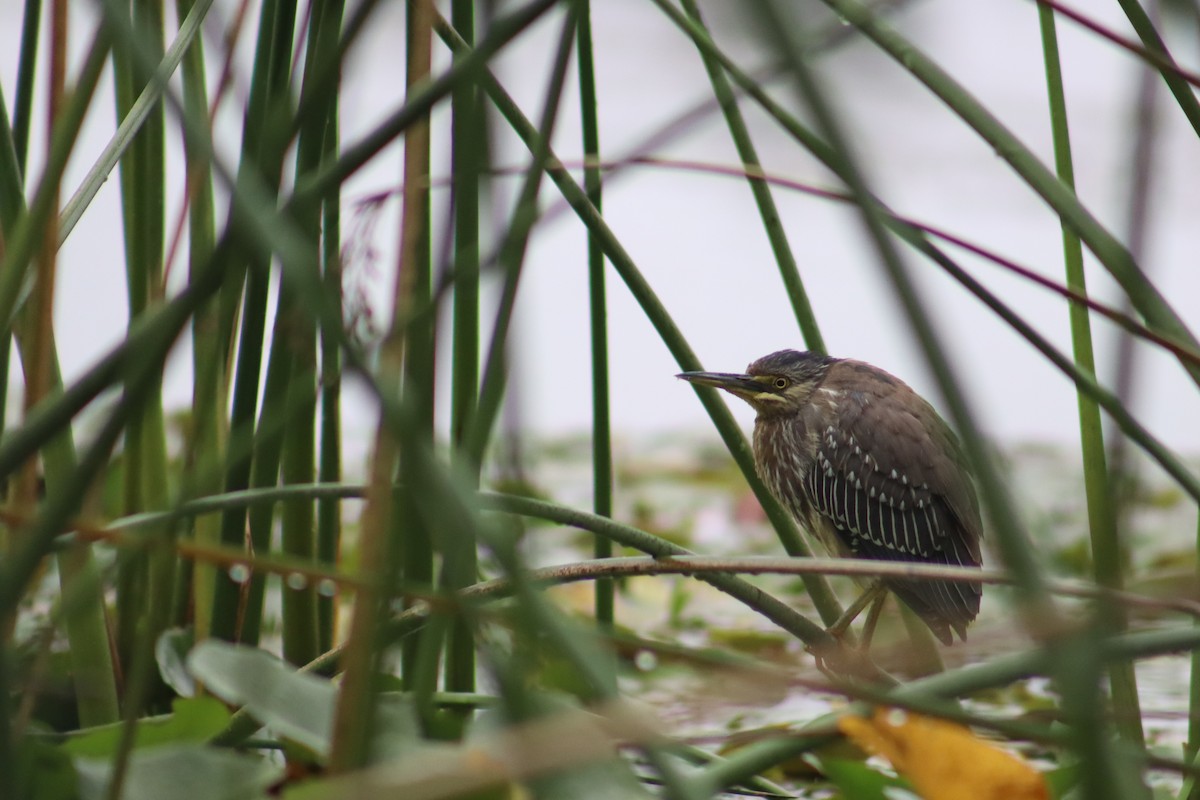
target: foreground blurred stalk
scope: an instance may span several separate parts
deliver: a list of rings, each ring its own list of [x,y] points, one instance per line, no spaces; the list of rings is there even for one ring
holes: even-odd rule
[[[26,264],[14,259],[20,229],[40,242],[34,291],[17,318],[16,335],[26,385],[26,418],[35,405],[58,395],[62,389],[53,329],[53,283],[58,245],[56,216],[61,175],[76,139],[82,117],[89,106],[108,53],[109,39],[103,29],[97,33],[72,93],[64,92],[67,51],[66,9],[61,4],[53,10],[51,47],[50,156],[30,209],[20,207],[20,186],[4,187],[5,194],[16,194],[1,222],[4,235],[0,252],[10,273],[25,273]],[[56,556],[62,595],[82,598],[68,609],[64,622],[69,646],[80,724],[85,726],[114,722],[119,716],[116,681],[104,615],[104,602],[90,546],[81,544]],[[70,425],[55,430],[42,444],[41,457],[46,489],[65,485],[76,467],[76,454]],[[6,475],[15,490],[16,508],[30,515],[39,500],[34,461],[30,461],[16,482]],[[5,717],[0,732],[7,752],[9,716]],[[5,633],[15,611],[15,607],[0,609],[5,618]],[[28,576],[7,572],[8,580],[28,580]],[[11,676],[5,664],[0,664],[0,678]],[[0,686],[7,696],[13,686]],[[12,542],[19,543],[22,533],[18,531]],[[40,224],[38,231],[26,226]]]
[[[401,459],[397,441],[384,416],[377,429],[359,547],[360,573],[364,582],[356,596],[344,661],[344,676],[335,712],[333,749],[329,770],[341,773],[366,764],[374,730],[374,696],[385,650],[382,637],[392,583],[401,578],[418,585],[432,582],[432,551],[427,533],[417,513],[417,503],[392,489],[398,473],[403,480],[406,468],[416,464],[415,453]],[[408,127],[405,136],[400,252],[393,297],[391,326],[379,352],[379,383],[385,403],[399,396],[407,412],[410,441],[432,439],[432,318],[427,314],[420,325],[414,324],[414,311],[427,309],[429,298],[429,120],[425,116]],[[408,87],[424,82],[430,71],[433,6],[426,0],[408,0]],[[416,686],[424,637],[417,634],[402,641],[402,669],[407,688],[416,694],[418,707],[426,707],[435,687],[428,675]]]
[[[130,329],[141,323],[146,313],[163,299],[165,171],[164,117],[161,103],[146,116],[144,123],[120,162],[120,176]],[[168,548],[152,548],[140,557],[123,562],[118,574],[117,627],[118,652],[128,676],[138,678],[135,696],[143,690],[139,682],[152,680],[144,669],[134,669],[138,661],[149,659],[148,650],[168,623],[176,564]],[[160,374],[141,411],[133,416],[125,435],[122,504],[126,514],[166,508],[170,498],[166,480],[168,469]],[[113,55],[118,117],[124,119],[153,74],[124,46],[116,46]],[[148,55],[158,62],[164,53],[162,9],[154,3],[140,0],[132,5],[132,24]],[[169,532],[164,528],[150,534],[161,537]]]

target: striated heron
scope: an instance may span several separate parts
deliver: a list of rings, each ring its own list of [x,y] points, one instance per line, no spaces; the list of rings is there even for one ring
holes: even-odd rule
[[[859,558],[980,567],[981,518],[973,481],[955,435],[928,402],[895,376],[864,362],[829,357],[806,351],[782,350],[753,361],[744,374],[689,372],[677,376],[694,384],[723,389],[749,403],[758,412],[752,439],[757,472],[774,495],[832,554]],[[886,578],[867,591],[836,626],[843,629],[868,602],[873,602],[868,633],[887,588],[910,607],[945,645],[953,642],[952,630],[965,640],[967,625],[977,617],[981,595],[980,584],[932,580]]]

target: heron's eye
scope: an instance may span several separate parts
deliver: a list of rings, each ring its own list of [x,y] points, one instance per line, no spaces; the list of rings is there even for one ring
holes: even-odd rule
[[[773,380],[773,385],[776,390],[782,391],[786,389],[790,385],[790,381],[784,377],[778,377]]]

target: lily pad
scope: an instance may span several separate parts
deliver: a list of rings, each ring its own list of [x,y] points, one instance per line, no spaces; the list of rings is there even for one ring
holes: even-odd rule
[[[298,670],[280,659],[260,649],[208,640],[196,646],[188,658],[189,671],[213,694],[229,703],[245,707],[250,714],[280,735],[311,750],[320,757],[327,758],[330,751],[336,688],[330,681]]]
[[[211,697],[177,699],[173,704],[173,714],[138,721],[134,750],[158,746],[188,743],[200,744],[207,741],[226,726],[231,715],[221,702]],[[114,723],[85,731],[69,739],[63,747],[71,755],[109,759],[117,750],[122,734],[123,723]]]
[[[173,745],[133,752],[122,785],[121,800],[249,800],[260,798],[263,792],[281,776],[281,767],[262,759],[212,747],[193,745]],[[79,797],[83,800],[101,800],[107,797],[113,766],[111,759],[80,758],[75,762],[79,778]]]

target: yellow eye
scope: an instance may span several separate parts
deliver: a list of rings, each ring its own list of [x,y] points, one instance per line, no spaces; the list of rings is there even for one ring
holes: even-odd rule
[[[781,391],[786,389],[790,384],[789,380],[784,377],[778,377],[773,380],[773,385],[775,389]]]

